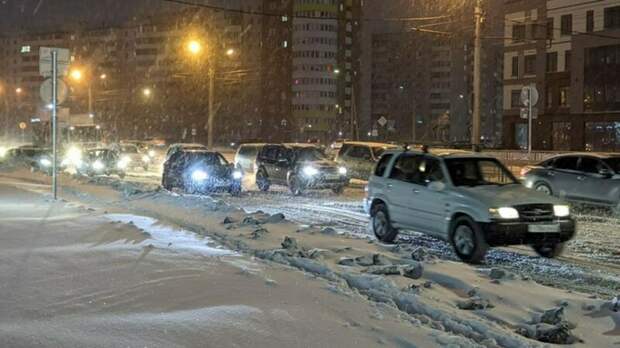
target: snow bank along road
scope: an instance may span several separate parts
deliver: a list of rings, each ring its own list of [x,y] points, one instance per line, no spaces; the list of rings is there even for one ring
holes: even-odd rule
[[[359,208],[360,191],[348,191],[345,196],[337,199],[331,194],[313,193],[293,201],[287,193],[246,193],[243,197],[233,198],[226,195],[214,197],[182,196],[158,190],[156,185],[128,183],[106,178],[76,180],[64,177],[63,197],[102,207],[110,212],[143,214],[201,233],[210,235],[229,248],[267,260],[297,268],[330,282],[329,288],[335,293],[348,296],[362,294],[373,302],[387,304],[375,308],[372,318],[403,318],[391,311],[396,309],[417,326],[434,329],[435,343],[447,344],[455,342],[464,343],[456,346],[518,347],[537,346],[535,340],[522,340],[524,335],[545,342],[553,342],[560,337],[584,339],[586,346],[610,346],[618,341],[620,318],[617,313],[611,311],[610,299],[619,289],[618,274],[610,266],[602,271],[578,257],[552,261],[540,259],[521,249],[498,250],[490,254],[487,266],[473,267],[456,262],[448,246],[441,242],[413,233],[406,236],[395,246],[380,245],[364,234],[366,220]],[[48,178],[21,172],[3,173],[4,180],[16,185],[37,187]],[[250,211],[258,209],[268,212],[284,212],[292,221],[263,214],[248,214],[234,208],[238,203]],[[551,320],[541,314],[549,307],[557,318]],[[573,323],[579,323],[574,331],[576,336],[569,332],[574,325],[557,316],[565,316]],[[540,283],[551,284],[554,289],[531,282],[532,277]],[[419,265],[423,265],[424,274],[421,278],[417,271]],[[479,310],[472,312],[455,310],[460,307]],[[486,300],[492,302],[495,308],[489,311]],[[398,274],[386,278],[383,274]],[[541,325],[541,317],[547,318]],[[521,335],[513,335],[517,329]]]
[[[327,289],[324,281],[307,279],[303,275],[242,256],[218,245],[210,239],[148,217],[125,214],[102,214],[77,204],[59,202],[54,204],[39,194],[22,190],[38,191],[41,187],[32,184],[19,189],[0,183],[0,347],[266,347],[355,346],[372,347],[381,341],[396,346],[400,342],[419,342],[425,346],[437,346],[428,329],[412,330],[412,324],[397,317],[386,321],[372,320],[368,314],[373,308],[366,299],[340,296]]]

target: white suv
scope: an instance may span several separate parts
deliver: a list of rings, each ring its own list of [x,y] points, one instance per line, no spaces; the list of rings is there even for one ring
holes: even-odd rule
[[[530,244],[540,256],[551,257],[559,255],[563,248],[563,243],[574,237],[575,225],[567,204],[560,200],[525,188],[515,178],[497,159],[479,154],[459,151],[434,154],[403,150],[387,150],[378,163],[369,180],[364,207],[371,217],[373,231],[378,239],[384,242],[393,242],[398,233],[398,229],[406,229],[424,233],[451,242],[458,257],[466,262],[477,263],[483,260],[489,246]]]

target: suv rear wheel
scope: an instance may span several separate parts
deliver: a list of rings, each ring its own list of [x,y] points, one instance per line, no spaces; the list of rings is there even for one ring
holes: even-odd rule
[[[377,239],[383,242],[388,243],[392,243],[396,238],[398,234],[398,230],[392,226],[386,206],[382,203],[377,203],[373,208],[371,212],[371,222],[373,231]]]
[[[450,241],[453,246],[455,252],[460,259],[465,262],[475,264],[482,262],[484,260],[488,247],[481,228],[478,223],[477,223],[467,216],[461,216],[456,219],[453,224],[453,228],[450,235]]]
[[[264,170],[260,169],[259,170],[256,175],[256,184],[259,190],[265,192],[269,190],[270,186],[269,180]]]
[[[547,184],[543,183],[537,183],[535,186],[535,190],[539,192],[544,193],[548,195],[552,195],[552,191],[550,187]]]
[[[540,256],[546,258],[554,258],[558,256],[560,256],[564,249],[565,244],[563,243],[555,243],[557,244],[535,245],[533,247],[534,251]]]

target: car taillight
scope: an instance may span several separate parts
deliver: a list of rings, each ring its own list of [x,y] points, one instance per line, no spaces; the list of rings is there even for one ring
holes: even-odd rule
[[[533,168],[532,166],[526,166],[522,168],[520,172],[520,176],[523,177],[527,175]]]

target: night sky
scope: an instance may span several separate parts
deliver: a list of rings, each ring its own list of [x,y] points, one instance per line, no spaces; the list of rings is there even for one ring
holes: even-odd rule
[[[0,28],[2,32],[11,31],[52,29],[60,30],[77,26],[102,27],[122,23],[136,16],[149,15],[158,12],[178,8],[174,5],[169,5],[160,0],[0,0]]]

